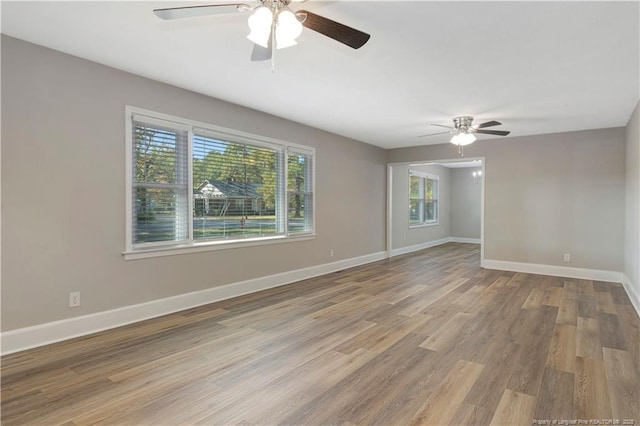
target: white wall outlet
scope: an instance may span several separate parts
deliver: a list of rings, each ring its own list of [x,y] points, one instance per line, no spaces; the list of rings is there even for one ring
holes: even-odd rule
[[[80,306],[80,292],[73,292],[69,293],[69,307],[71,308]]]
[[[569,253],[565,253],[564,256],[564,260],[565,262],[569,262],[571,261],[571,257]]]
[[[334,249],[330,249],[330,257],[334,257]]]

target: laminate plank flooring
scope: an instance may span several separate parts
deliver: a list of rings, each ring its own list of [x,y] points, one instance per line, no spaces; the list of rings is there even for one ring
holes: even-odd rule
[[[406,425],[410,424],[499,425],[531,424],[536,420],[632,420],[640,424],[640,321],[621,284],[480,269],[478,245],[453,243],[272,289],[207,305],[115,329],[3,357],[1,373],[1,420],[4,425],[74,425],[281,424]]]

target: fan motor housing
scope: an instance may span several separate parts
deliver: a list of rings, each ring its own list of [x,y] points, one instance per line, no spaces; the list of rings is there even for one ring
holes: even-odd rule
[[[470,128],[473,120],[473,116],[461,116],[459,117],[455,117],[453,120],[455,129],[459,129],[465,131]]]

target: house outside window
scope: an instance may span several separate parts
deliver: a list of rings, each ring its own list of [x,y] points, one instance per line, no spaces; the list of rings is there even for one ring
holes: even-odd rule
[[[199,247],[233,243],[279,240],[314,234],[314,170],[315,152],[313,148],[226,129],[129,107],[127,107],[127,182],[127,253],[173,248]]]
[[[413,227],[429,225],[435,225],[439,223],[438,208],[438,199],[439,183],[438,176],[432,175],[411,169],[409,171],[409,226]]]

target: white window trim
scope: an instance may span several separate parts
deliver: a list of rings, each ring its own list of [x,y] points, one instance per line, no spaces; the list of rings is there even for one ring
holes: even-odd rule
[[[427,173],[412,169],[409,169],[409,177],[416,176],[425,179],[429,179],[437,181],[437,197],[435,200],[437,201],[436,206],[436,215],[437,219],[435,220],[426,221],[414,223],[409,222],[408,226],[410,229],[417,228],[421,228],[435,226],[439,225],[439,221],[440,215],[439,211],[440,207],[440,189],[439,176]],[[424,213],[420,214],[423,218]]]
[[[126,134],[125,171],[126,186],[125,191],[125,240],[126,248],[122,253],[125,260],[130,260],[237,248],[291,242],[305,241],[315,239],[317,204],[315,166],[316,159],[315,148],[205,123],[126,105],[125,110],[125,130]],[[131,213],[133,206],[133,151],[132,120],[133,116],[138,116],[151,124],[156,123],[164,126],[169,122],[177,128],[188,131],[188,176],[189,194],[193,194],[193,165],[191,159],[193,154],[192,139],[194,133],[201,133],[215,137],[228,136],[232,141],[283,150],[284,156],[285,197],[286,197],[287,161],[286,156],[288,152],[307,154],[312,157],[311,184],[313,196],[313,209],[312,213],[313,227],[310,232],[289,233],[287,223],[287,214],[285,206],[284,218],[285,234],[281,235],[260,237],[251,237],[243,239],[230,239],[195,241],[193,237],[192,214],[189,215],[189,241],[148,243],[132,246],[133,221]],[[188,196],[189,212],[193,211],[193,196]]]

